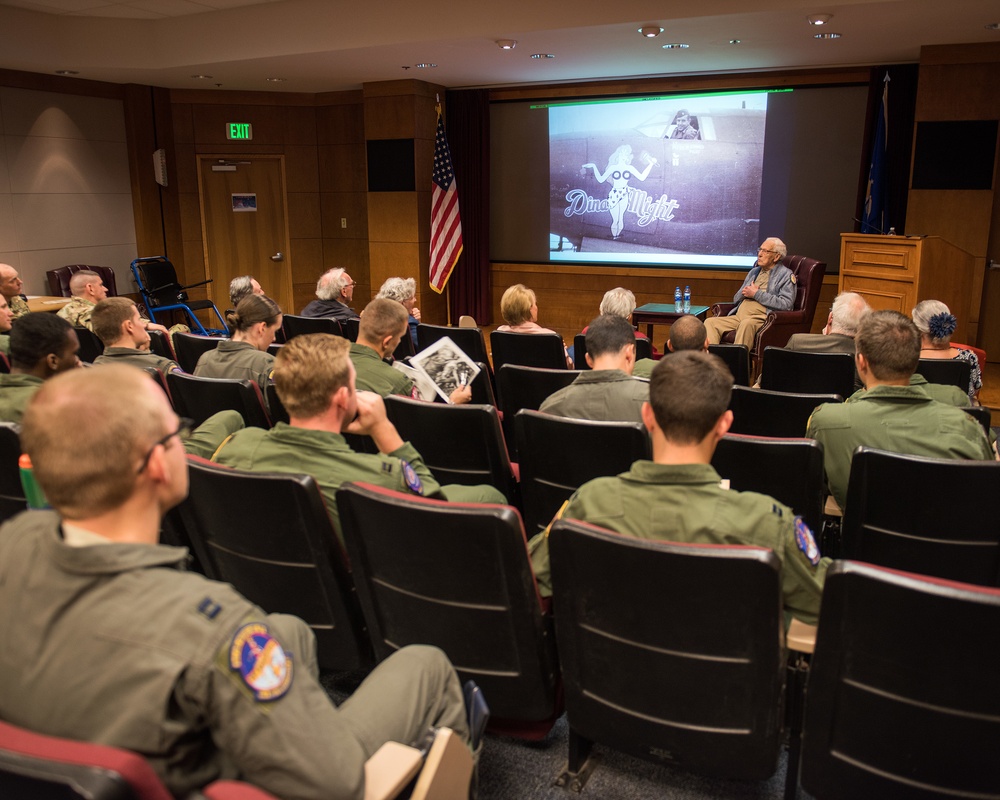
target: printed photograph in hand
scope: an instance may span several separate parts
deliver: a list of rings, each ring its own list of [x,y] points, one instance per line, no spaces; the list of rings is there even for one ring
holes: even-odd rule
[[[433,380],[439,395],[447,401],[452,392],[460,386],[469,385],[480,371],[479,367],[448,337],[444,337],[410,358],[411,364],[425,372]]]

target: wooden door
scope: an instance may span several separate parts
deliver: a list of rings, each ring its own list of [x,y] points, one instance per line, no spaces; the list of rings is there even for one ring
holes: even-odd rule
[[[293,302],[287,214],[284,157],[280,155],[228,156],[199,156],[198,165],[203,242],[207,277],[214,279],[208,286],[209,296],[221,310],[230,307],[228,288],[233,277],[248,274],[256,278],[268,296],[275,300],[284,311],[291,311]]]

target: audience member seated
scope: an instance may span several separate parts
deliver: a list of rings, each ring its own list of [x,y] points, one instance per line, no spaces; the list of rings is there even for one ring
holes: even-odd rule
[[[970,364],[970,380],[968,391],[969,399],[975,399],[982,385],[982,376],[977,357],[973,351],[951,346],[951,337],[957,327],[957,320],[944,303],[936,300],[926,300],[919,303],[912,311],[912,319],[921,335],[921,343],[920,358],[931,359],[948,359],[965,361]]]
[[[682,351],[707,351],[709,344],[706,326],[702,321],[693,315],[688,314],[679,318],[671,325],[666,344],[667,349],[670,353]],[[636,362],[633,372],[634,377],[649,378],[658,361],[651,359],[641,359]]]
[[[20,422],[29,400],[41,387],[43,382],[59,373],[79,366],[79,342],[76,332],[66,320],[47,312],[33,312],[15,320],[11,328],[10,343],[11,374],[0,374],[0,422]]]
[[[242,275],[232,279],[229,286],[229,294],[231,307],[235,309],[243,298],[251,294],[264,295],[265,293],[258,281],[253,276],[247,275]]]
[[[387,416],[382,398],[376,393],[355,391],[355,369],[349,356],[350,341],[328,334],[309,334],[296,337],[279,350],[275,367],[275,388],[291,422],[278,422],[272,429],[248,428],[233,435],[212,458],[222,464],[248,470],[309,474],[317,481],[339,536],[341,530],[335,493],[344,481],[364,481],[395,490],[461,502],[506,503],[504,495],[492,486],[440,486],[412,445],[404,443]],[[341,432],[371,436],[380,454],[355,453],[347,444]]]
[[[0,352],[5,355],[9,354],[10,346],[10,338],[9,334],[13,323],[13,315],[6,298],[0,293]]]
[[[271,379],[275,358],[266,349],[274,342],[275,336],[282,323],[282,312],[273,300],[263,295],[252,294],[242,299],[234,311],[227,311],[226,322],[232,331],[232,339],[219,342],[217,347],[204,353],[199,358],[193,374],[199,377],[241,379],[247,379],[257,383],[266,398],[266,386]]]
[[[617,316],[632,322],[632,315],[637,305],[634,293],[623,287],[616,287],[606,292],[599,306],[599,314]],[[646,334],[635,329],[635,338],[640,339],[647,339]],[[655,358],[660,355],[653,345],[652,350]],[[572,345],[569,349],[571,358],[574,354]],[[582,333],[586,335],[588,328],[584,327]]]
[[[719,359],[706,353],[685,351],[662,358],[653,372],[649,388],[650,399],[642,408],[643,421],[652,436],[653,461],[637,460],[630,471],[614,477],[600,477],[581,486],[561,513],[562,517],[589,522],[637,538],[693,543],[748,545],[770,548],[782,562],[782,581],[785,610],[808,625],[817,623],[824,577],[830,560],[821,557],[811,530],[790,508],[763,494],[721,489],[719,475],[710,464],[716,445],[732,423],[732,412],[728,410],[733,377]],[[547,534],[545,530],[528,543],[540,588],[546,595],[551,593]]]
[[[21,295],[23,284],[17,271],[11,265],[0,263],[0,294],[6,298],[13,318],[15,320],[29,313],[27,302]]]
[[[852,454],[861,445],[904,454],[953,459],[990,460],[994,455],[980,424],[961,409],[933,400],[922,387],[909,384],[920,356],[921,337],[916,324],[895,310],[871,311],[862,321],[855,339],[857,369],[867,390],[851,395],[847,402],[823,404],[815,410],[808,424],[807,436],[820,442],[824,448],[824,461],[829,491],[841,509],[845,508]]]
[[[95,365],[107,363],[126,363],[142,368],[155,368],[165,377],[168,372],[181,369],[175,361],[158,355],[149,351],[150,336],[134,301],[126,297],[113,297],[99,301],[93,310],[90,320],[92,329],[105,346],[104,353],[93,361]]]
[[[731,330],[735,332],[735,342],[752,349],[756,333],[763,325],[769,311],[787,311],[792,309],[795,297],[795,281],[792,271],[779,262],[787,255],[787,248],[780,239],[772,237],[765,240],[758,250],[756,263],[751,269],[733,299],[735,304],[727,316],[709,318],[706,322],[710,343],[719,345],[723,334]]]
[[[358,314],[349,305],[353,298],[353,291],[356,284],[343,268],[334,268],[324,273],[317,282],[316,299],[307,304],[299,314],[303,317],[329,317],[342,322],[358,318]]]
[[[631,325],[625,318],[609,315],[600,315],[587,326],[586,341],[586,359],[592,370],[582,372],[572,383],[549,396],[540,406],[540,411],[563,417],[602,421],[642,422],[641,409],[649,394],[647,384],[631,377],[635,360],[635,335]]]
[[[393,277],[386,280],[382,285],[376,297],[394,300],[402,304],[408,313],[408,328],[414,350],[418,348],[417,327],[421,320],[420,308],[415,307],[416,282],[414,278]]]
[[[495,331],[502,332],[537,334],[552,334],[557,332],[538,325],[537,320],[538,310],[536,296],[534,292],[522,284],[516,284],[509,287],[501,297],[501,313],[505,321],[504,325],[499,326]],[[566,350],[567,368],[573,369],[573,362]]]
[[[157,544],[162,515],[187,495],[187,463],[179,439],[180,423],[160,390],[136,369],[109,365],[59,376],[37,394],[24,419],[22,439],[40,485],[56,512],[27,512],[5,526],[0,541],[0,604],[5,609],[4,634],[9,647],[0,658],[0,718],[38,733],[111,745],[142,753],[173,794],[180,798],[219,778],[240,778],[280,797],[359,798],[364,792],[364,762],[386,741],[421,742],[429,726],[447,726],[469,740],[461,687],[447,658],[437,649],[421,646],[402,649],[377,667],[346,702],[335,708],[319,683],[314,636],[304,621],[290,615],[265,613],[228,586],[186,570],[187,549]]]
[[[72,299],[57,312],[59,316],[65,319],[75,327],[83,327],[93,330],[91,323],[91,315],[98,302],[107,298],[107,290],[102,279],[97,273],[90,270],[80,270],[72,275],[69,282]]]

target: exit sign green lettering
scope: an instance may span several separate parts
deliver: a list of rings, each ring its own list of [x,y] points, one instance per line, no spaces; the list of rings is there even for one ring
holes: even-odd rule
[[[253,138],[252,133],[252,124],[239,122],[231,122],[226,124],[226,136],[228,140],[250,140]]]

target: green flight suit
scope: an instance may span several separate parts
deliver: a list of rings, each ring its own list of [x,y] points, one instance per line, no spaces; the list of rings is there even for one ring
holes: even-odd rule
[[[267,397],[266,389],[272,377],[275,359],[271,354],[257,349],[251,343],[226,340],[221,342],[214,350],[207,351],[200,356],[193,374],[198,377],[216,378],[241,380],[246,379],[258,384],[265,402]]]
[[[414,384],[406,375],[384,362],[372,348],[352,342],[350,349],[350,358],[356,370],[356,390],[365,390],[374,392],[383,397],[394,395],[413,397]]]
[[[178,363],[172,360],[151,352],[124,347],[106,347],[102,355],[97,357],[93,362],[95,366],[107,363],[120,363],[133,365],[142,369],[155,368],[165,377],[171,371],[180,369]]]
[[[0,334],[0,353],[7,355],[9,355],[10,347],[10,336],[6,334]]]
[[[319,683],[314,636],[304,621],[287,614],[266,614],[229,586],[183,570],[187,548],[115,542],[72,547],[61,538],[59,518],[54,512],[32,511],[19,516],[0,529],[0,635],[7,646],[0,653],[0,718],[40,733],[116,746],[140,752],[175,796],[182,797],[216,779],[241,778],[280,797],[319,800],[361,800],[364,787],[364,763],[385,741],[415,742],[431,726],[448,726],[469,740],[461,687],[448,659],[438,649],[422,646],[402,649],[376,668],[349,699],[336,708]]]
[[[31,398],[41,387],[43,383],[42,379],[31,375],[23,374],[0,374],[0,421],[20,423],[27,405]]]
[[[824,577],[831,559],[821,558],[815,566],[797,543],[795,517],[792,510],[763,494],[721,489],[719,474],[709,464],[665,465],[641,459],[628,471],[617,476],[597,478],[579,487],[560,516],[587,522],[636,538],[698,544],[750,545],[771,549],[782,563],[782,589],[786,611],[808,624],[817,624]],[[551,594],[547,530],[531,538],[529,548],[540,591],[545,597]]]
[[[506,504],[506,499],[500,491],[491,486],[439,485],[414,447],[407,442],[390,454],[355,453],[340,434],[299,428],[280,422],[270,430],[247,428],[238,432],[222,445],[213,457],[217,463],[250,471],[307,474],[314,478],[323,496],[338,536],[343,541],[335,493],[343,483],[351,481],[365,482],[402,492],[410,492],[424,496],[437,496],[455,502]]]
[[[588,420],[609,421],[641,422],[641,406],[648,400],[649,386],[647,382],[635,379],[621,370],[594,370],[582,372],[571,384],[557,391],[544,400],[539,411],[563,417]]]
[[[824,447],[824,461],[828,487],[841,509],[845,509],[852,456],[857,447],[864,446],[903,454],[950,459],[992,460],[994,455],[981,425],[961,409],[933,400],[921,386],[887,386],[881,385],[853,395],[842,404],[832,403],[820,405],[813,413],[807,426],[807,437],[817,439]]]
[[[234,410],[225,410],[216,413],[207,418],[202,424],[195,429],[184,443],[185,452],[194,455],[210,460],[221,444],[229,437],[246,426],[240,413]]]

